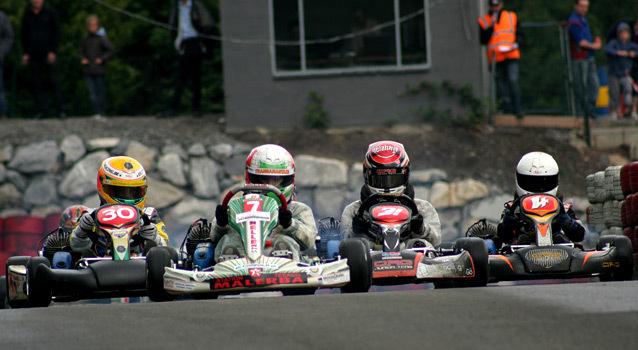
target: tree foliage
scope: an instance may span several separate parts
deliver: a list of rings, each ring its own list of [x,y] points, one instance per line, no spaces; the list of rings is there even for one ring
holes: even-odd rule
[[[165,109],[173,91],[173,85],[177,63],[177,54],[174,48],[169,30],[145,22],[105,7],[91,0],[45,0],[45,5],[52,7],[58,12],[62,27],[62,39],[58,54],[58,67],[67,110],[69,115],[88,115],[94,113],[77,53],[81,41],[85,34],[85,18],[92,13],[98,15],[100,22],[116,49],[116,55],[107,65],[107,84],[108,98],[107,113],[115,115],[149,115]],[[31,73],[29,68],[21,65],[22,48],[20,41],[20,29],[22,16],[29,2],[25,0],[2,0],[0,8],[10,19],[16,36],[12,51],[5,61],[5,79],[7,98],[15,117],[29,116],[37,112],[31,90]],[[221,67],[221,45],[217,45],[214,59],[202,61],[202,109],[206,112],[218,112],[223,110],[223,87]],[[160,22],[167,23],[171,9],[172,0],[104,0],[109,4],[141,16]],[[215,17],[219,33],[218,0],[200,0]],[[182,112],[190,108],[191,92],[187,88],[182,99]]]

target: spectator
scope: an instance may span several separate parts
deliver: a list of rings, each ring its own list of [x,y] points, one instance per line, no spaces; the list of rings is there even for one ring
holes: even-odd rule
[[[48,78],[53,91],[56,108],[60,118],[66,117],[57,68],[57,51],[61,36],[61,29],[59,19],[55,10],[44,5],[44,0],[30,0],[30,5],[25,12],[22,21],[21,40],[24,52],[23,59],[23,64],[31,66],[34,84],[34,93],[39,113],[35,118],[40,119],[46,117],[48,108],[48,100],[45,95],[45,79]]]
[[[7,119],[7,108],[4,87],[4,79],[3,75],[4,71],[4,60],[7,55],[11,49],[13,42],[14,37],[14,33],[10,22],[7,16],[0,10],[0,119]]]
[[[582,116],[586,113],[590,116],[594,116],[594,111],[598,95],[599,85],[594,58],[594,50],[601,49],[601,41],[598,36],[593,40],[586,15],[589,8],[589,0],[575,0],[574,12],[569,19],[568,28],[570,39],[570,45],[573,63],[574,79],[574,84],[573,88],[577,98],[576,106],[578,115]]]
[[[201,117],[201,69],[202,51],[205,47],[200,37],[200,34],[211,33],[214,27],[214,20],[210,14],[200,1],[196,0],[174,0],[174,5],[169,20],[169,24],[177,30],[172,33],[176,34],[175,41],[175,47],[179,53],[178,67],[175,80],[175,88],[173,97],[166,111],[157,115],[159,117],[174,117],[179,108],[182,94],[188,79],[192,80],[192,91],[193,95],[192,106],[192,112],[194,117]]]
[[[496,72],[497,90],[499,97],[499,105],[507,113],[514,113],[518,118],[522,118],[521,99],[521,94],[519,82],[519,65],[520,53],[519,46],[523,39],[520,23],[515,12],[502,10],[504,6],[502,0],[488,0],[490,13],[479,19],[480,40],[482,45],[487,45],[487,54],[488,62],[491,66],[493,58],[496,62]]]
[[[623,115],[621,106],[619,104],[621,87],[624,95],[624,103],[627,108],[632,104],[632,87],[631,80],[629,73],[635,59],[638,55],[638,44],[631,42],[631,30],[628,24],[622,22],[617,28],[617,39],[613,39],[605,46],[604,51],[608,55],[609,77],[610,118],[614,120]],[[628,112],[626,116],[630,116]]]
[[[105,63],[114,55],[114,46],[106,36],[97,34],[100,28],[97,16],[93,15],[86,18],[86,27],[87,33],[83,40],[79,49],[79,57],[84,68],[83,70],[85,75],[91,100],[95,108],[96,114],[93,118],[100,119],[105,115],[106,97],[106,91],[105,80],[106,68]]]

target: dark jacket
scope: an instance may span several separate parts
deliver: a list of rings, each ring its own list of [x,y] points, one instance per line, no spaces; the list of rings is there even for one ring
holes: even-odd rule
[[[61,35],[61,29],[59,19],[57,13],[51,7],[43,6],[41,11],[36,15],[30,5],[26,10],[22,19],[21,40],[24,52],[26,54],[33,57],[44,57],[50,52],[56,53],[59,46]]]
[[[2,62],[6,56],[10,51],[12,46],[14,37],[14,33],[10,22],[7,16],[0,10],[0,62]]]
[[[198,33],[203,34],[213,33],[214,25],[214,20],[210,13],[200,1],[196,0],[192,0],[191,19],[193,26]],[[177,34],[177,29],[179,25],[179,4],[182,0],[174,0],[173,7],[169,19],[169,25],[175,28],[172,32],[173,38],[175,38]]]
[[[93,33],[89,33],[84,38],[81,44],[78,52],[80,60],[85,59],[90,60],[89,64],[83,66],[84,68],[84,74],[97,75],[104,75],[106,72],[106,68],[105,63],[114,55],[114,47],[110,40],[105,36],[101,36]],[[95,61],[97,58],[102,58],[102,64],[96,64]]]

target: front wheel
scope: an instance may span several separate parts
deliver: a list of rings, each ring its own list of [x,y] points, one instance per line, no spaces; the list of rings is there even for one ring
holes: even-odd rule
[[[164,275],[166,267],[171,267],[172,265],[171,253],[164,247],[153,247],[148,253],[146,257],[146,261],[147,279],[146,277],[147,291],[148,295],[151,300],[157,302],[174,300],[175,296],[168,293],[164,290]]]
[[[18,290],[16,289],[21,287],[18,285],[11,286],[11,281],[9,277],[10,276],[9,272],[10,266],[21,265],[26,266],[28,262],[31,258],[30,256],[15,256],[8,259],[7,258],[5,271],[6,275],[6,284],[5,282],[7,297],[7,301],[8,305],[12,308],[24,308],[29,307],[28,299],[23,297],[27,295],[27,290]],[[26,288],[26,282],[21,286]]]
[[[372,283],[372,262],[369,249],[366,244],[362,240],[354,238],[349,238],[342,241],[339,248],[339,251],[342,258],[347,259],[347,263],[350,269],[350,282],[341,288],[342,292],[347,293],[367,292]]]
[[[618,259],[619,266],[615,268],[608,274],[602,274],[599,279],[602,281],[610,281],[608,280],[618,281],[631,280],[633,275],[633,269],[634,265],[633,256],[633,250],[631,242],[626,236],[612,235],[607,236],[602,236],[597,243],[596,250],[601,250],[605,245],[610,244],[611,247],[615,247]]]
[[[488,254],[488,249],[484,240],[476,237],[470,237],[466,238],[461,238],[456,241],[455,245],[457,250],[464,250],[468,252],[472,258],[474,269],[474,277],[459,279],[458,285],[462,287],[475,287],[487,285],[489,275]]]
[[[51,302],[52,296],[52,292],[46,280],[42,278],[42,273],[38,276],[37,272],[40,265],[46,266],[41,268],[50,268],[50,263],[48,259],[44,257],[32,257],[27,264],[27,292],[29,305],[32,307],[48,307]]]

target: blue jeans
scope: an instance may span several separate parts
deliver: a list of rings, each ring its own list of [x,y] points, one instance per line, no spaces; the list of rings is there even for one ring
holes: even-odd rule
[[[7,115],[7,109],[5,92],[4,79],[4,68],[3,63],[4,62],[0,61],[0,116]]]
[[[87,84],[91,100],[95,108],[96,113],[100,115],[105,115],[106,98],[105,75],[86,75]]]
[[[519,114],[521,111],[521,91],[519,81],[519,60],[507,59],[503,61],[496,63],[496,71],[497,91],[500,109],[501,107],[505,113],[510,113]]]
[[[574,83],[573,87],[576,99],[576,111],[578,116],[583,116],[586,110],[592,118],[595,114],[595,108],[599,90],[599,82],[593,56],[592,58],[573,60]]]

